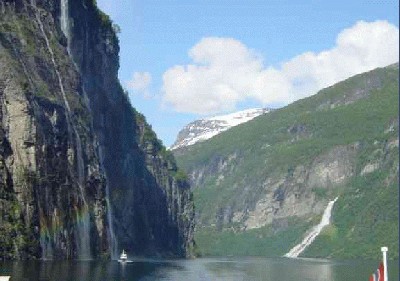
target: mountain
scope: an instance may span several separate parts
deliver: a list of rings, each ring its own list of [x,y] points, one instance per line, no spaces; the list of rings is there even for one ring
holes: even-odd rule
[[[338,197],[331,214],[331,223],[301,255],[310,257],[361,258],[380,258],[379,246],[389,246],[389,257],[398,259],[399,233],[399,187],[398,183],[399,169],[398,142],[399,102],[399,69],[397,64],[357,75],[320,91],[316,95],[306,98],[237,126],[210,139],[175,152],[178,164],[186,170],[192,184],[196,209],[196,223],[195,238],[201,252],[206,255],[248,255],[281,256],[301,241],[319,221],[329,202]]]
[[[0,259],[85,259],[107,257],[115,258],[123,248],[132,255],[149,256],[190,256],[193,248],[194,209],[189,185],[178,169],[173,156],[166,150],[142,115],[132,107],[118,80],[119,56],[118,39],[115,32],[118,28],[110,21],[109,17],[100,11],[93,0],[40,0],[0,0],[0,176]]]
[[[237,112],[226,115],[216,116],[202,119],[194,121],[185,126],[178,134],[176,141],[174,143],[170,148],[172,150],[181,149],[199,142],[207,140],[233,127],[243,123],[247,122],[260,115],[265,114],[271,111],[271,109],[261,108],[254,109],[250,109]]]

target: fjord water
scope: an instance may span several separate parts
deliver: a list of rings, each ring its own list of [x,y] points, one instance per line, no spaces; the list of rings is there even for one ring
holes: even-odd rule
[[[216,280],[227,281],[292,281],[296,280],[309,281],[366,281],[378,265],[377,261],[352,260],[348,261],[337,261],[318,259],[261,258],[200,258],[192,260],[136,260],[132,263],[122,265],[114,261],[64,261],[52,262],[48,261],[0,262],[0,275],[12,275],[12,281],[112,281],[131,281],[138,280],[149,281],[153,280],[200,281]],[[398,261],[389,261],[389,281],[398,280],[399,274]]]

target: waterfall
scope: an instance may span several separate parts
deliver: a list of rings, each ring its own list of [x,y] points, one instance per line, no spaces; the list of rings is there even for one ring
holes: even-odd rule
[[[45,260],[52,260],[53,258],[53,250],[50,239],[49,237],[46,237],[42,235],[40,235],[39,242],[41,246],[42,255],[42,259]]]
[[[72,55],[70,45],[71,37],[69,19],[69,0],[61,0],[61,6],[60,4],[61,9],[60,14],[60,23],[61,29],[63,33],[67,39],[67,51],[70,58],[77,72],[80,73],[79,69]],[[87,94],[83,85],[82,86],[83,94],[86,105],[90,104],[89,103],[89,100]]]
[[[71,121],[71,110],[68,102],[59,70],[55,60],[55,56],[50,44],[42,23],[36,4],[36,0],[31,0],[31,4],[34,10],[37,23],[44,38],[56,74],[66,110],[66,115],[69,135],[73,131],[75,136],[76,146],[77,170],[78,184],[83,202],[83,206],[80,215],[77,210],[77,235],[76,233],[78,254],[80,259],[91,259],[90,240],[90,221],[88,208],[83,189],[84,181],[84,163],[82,153],[82,144],[78,132]],[[46,249],[48,245],[41,245],[41,247]],[[68,139],[72,140],[71,134]],[[66,26],[68,27],[68,21],[67,22]]]
[[[116,239],[112,222],[112,217],[113,219],[112,213],[112,209],[110,201],[110,192],[107,177],[106,178],[106,203],[108,211],[107,214],[107,218],[109,226],[109,232],[108,232],[111,249],[111,259],[114,260],[118,259],[117,239]],[[99,144],[99,153],[100,163],[103,167],[104,159],[103,150],[101,146]]]
[[[284,255],[286,257],[293,258],[297,258],[315,239],[320,233],[323,228],[328,225],[329,225],[330,221],[331,214],[334,203],[337,201],[338,197],[335,198],[335,199],[329,202],[324,212],[320,222],[318,225],[314,226],[310,233],[304,238],[302,242],[292,248],[289,252]]]
[[[61,0],[61,7],[60,24],[62,32],[63,32],[67,39],[68,47],[68,52],[69,50],[69,46],[70,36],[69,38],[70,33],[69,28],[69,6],[68,0]]]
[[[67,39],[67,50],[77,72],[80,73],[79,68],[74,59],[72,53],[70,49],[70,42],[71,38],[70,34],[69,13],[69,0],[61,0],[61,6],[60,21],[61,29]],[[117,259],[118,257],[117,241],[114,232],[112,221],[113,216],[112,215],[112,210],[110,202],[110,192],[107,177],[106,178],[106,196],[107,216],[107,220],[109,225],[109,229],[108,233],[111,249],[110,248],[111,254],[111,259]],[[99,145],[99,161],[102,168],[105,174],[104,163],[104,157],[102,148]],[[87,95],[84,84],[82,85],[82,89],[85,101],[88,108],[90,108],[90,101]],[[79,164],[79,158],[78,160],[78,166]]]
[[[80,188],[82,197],[84,203],[82,207],[81,213],[80,215],[78,211],[76,214],[77,221],[78,243],[78,253],[79,259],[91,259],[90,242],[90,218],[89,214],[90,214],[87,202],[86,202],[83,188],[85,183],[84,164],[81,141],[80,137],[75,129],[74,130],[76,137],[76,142],[78,174],[78,184]]]

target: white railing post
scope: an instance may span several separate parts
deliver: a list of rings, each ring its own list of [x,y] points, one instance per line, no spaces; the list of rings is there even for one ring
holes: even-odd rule
[[[384,281],[388,281],[388,277],[387,262],[387,258],[386,254],[388,250],[388,248],[386,247],[381,247],[381,249],[383,256],[384,273]]]

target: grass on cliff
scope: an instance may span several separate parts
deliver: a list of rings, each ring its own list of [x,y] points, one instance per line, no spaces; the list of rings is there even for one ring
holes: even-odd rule
[[[35,253],[37,253],[39,246],[39,242],[33,229],[33,224],[27,226],[23,216],[23,211],[13,191],[12,190],[8,190],[0,184],[0,205],[2,209],[2,215],[0,218],[0,259],[4,259],[29,258],[37,258]],[[25,168],[18,168],[15,174],[14,184],[19,186],[19,188],[23,189],[35,184],[36,175],[30,172]],[[4,160],[0,157],[0,165],[4,166]],[[4,173],[3,167],[0,168],[0,173]],[[22,257],[17,251],[23,252]]]

